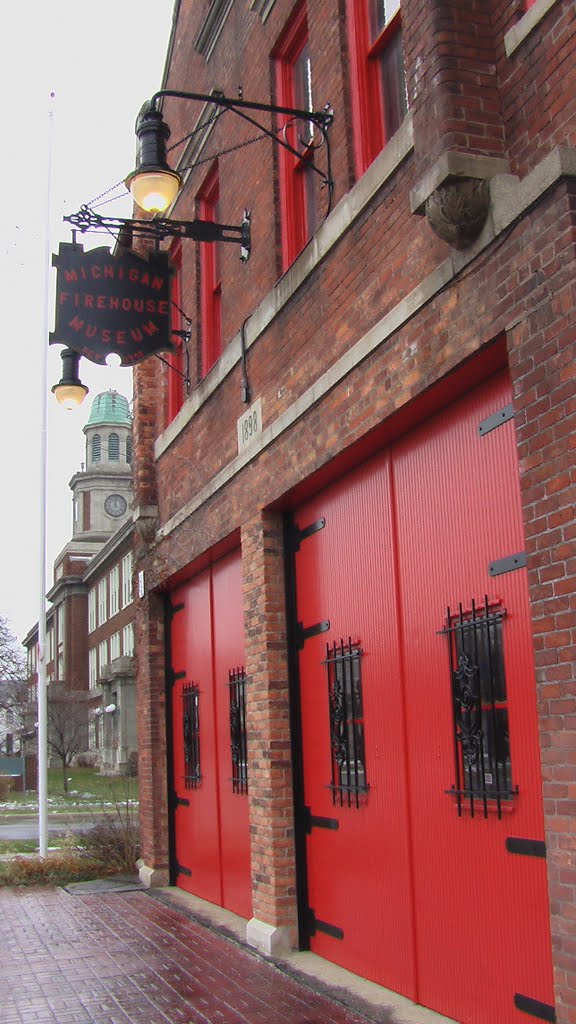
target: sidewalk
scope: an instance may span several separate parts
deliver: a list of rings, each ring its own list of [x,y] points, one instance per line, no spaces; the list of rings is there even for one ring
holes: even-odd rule
[[[228,1024],[365,1024],[367,1019],[388,1024],[403,1020],[381,996],[374,1005],[346,990],[332,988],[330,983],[300,974],[294,960],[281,969],[238,942],[222,922],[212,925],[173,899],[173,890],[156,894],[142,890],[72,894],[62,889],[0,889],[0,1019],[3,1024]],[[440,1017],[411,1004],[414,1022],[441,1021]]]

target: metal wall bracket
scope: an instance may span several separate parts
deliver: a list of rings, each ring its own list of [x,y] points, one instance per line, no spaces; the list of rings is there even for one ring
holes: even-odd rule
[[[519,552],[519,553],[497,560],[489,564],[488,571],[490,576],[496,576],[527,566],[527,560],[526,552]]]
[[[517,1009],[538,1019],[549,1022],[556,1022],[556,1015],[554,1006],[542,1002],[520,994],[514,994],[514,1004]]]
[[[478,433],[483,436],[500,426],[514,417],[514,408],[511,402],[502,409],[481,421],[478,426]]]
[[[542,858],[546,858],[546,846],[545,841],[513,837],[506,837],[506,850],[511,853]]]

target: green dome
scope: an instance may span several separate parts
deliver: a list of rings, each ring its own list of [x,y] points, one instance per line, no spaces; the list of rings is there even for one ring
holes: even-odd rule
[[[121,425],[131,427],[132,421],[128,400],[113,389],[96,396],[93,401],[90,416],[86,425],[90,426],[99,425]]]

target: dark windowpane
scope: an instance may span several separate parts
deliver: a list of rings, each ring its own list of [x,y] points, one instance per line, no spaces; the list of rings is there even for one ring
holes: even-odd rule
[[[456,766],[456,782],[451,791],[456,794],[460,814],[464,797],[474,815],[477,800],[481,801],[486,817],[488,810],[488,800],[496,800],[497,811],[500,817],[502,799],[509,799],[516,795],[512,782],[507,699],[502,638],[505,609],[490,606],[486,597],[485,604],[478,608],[472,600],[471,610],[464,611],[461,605],[456,615],[448,611],[445,633],[449,639]]]
[[[407,103],[402,42],[402,34],[399,30],[394,36],[379,56],[380,73],[385,131],[387,140],[398,130],[407,112]]]
[[[246,677],[243,669],[238,668],[229,671],[230,717],[230,737],[232,768],[232,788],[234,793],[246,793],[248,788],[247,736],[246,731]]]
[[[347,644],[342,641],[327,647],[326,664],[328,671],[331,752],[332,756],[332,771],[331,786],[334,802],[339,795],[341,805],[346,800],[349,807],[354,802],[359,807],[359,795],[365,793],[369,789],[366,774],[362,690],[360,663],[362,650],[349,639]]]
[[[183,706],[183,738],[184,760],[184,783],[186,789],[196,789],[201,781],[200,756],[199,709],[199,687],[192,685],[185,685],[182,692]]]

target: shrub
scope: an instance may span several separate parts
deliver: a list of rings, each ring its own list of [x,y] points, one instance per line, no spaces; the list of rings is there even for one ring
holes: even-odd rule
[[[114,872],[108,871],[102,864],[85,855],[71,852],[55,853],[45,858],[35,857],[15,857],[1,865],[0,876],[0,886],[63,885],[76,881],[86,880]]]
[[[123,815],[117,811],[116,815],[106,814],[99,816],[95,823],[82,837],[82,843],[87,856],[110,871],[134,872],[136,862],[139,857],[139,830],[133,814]]]

